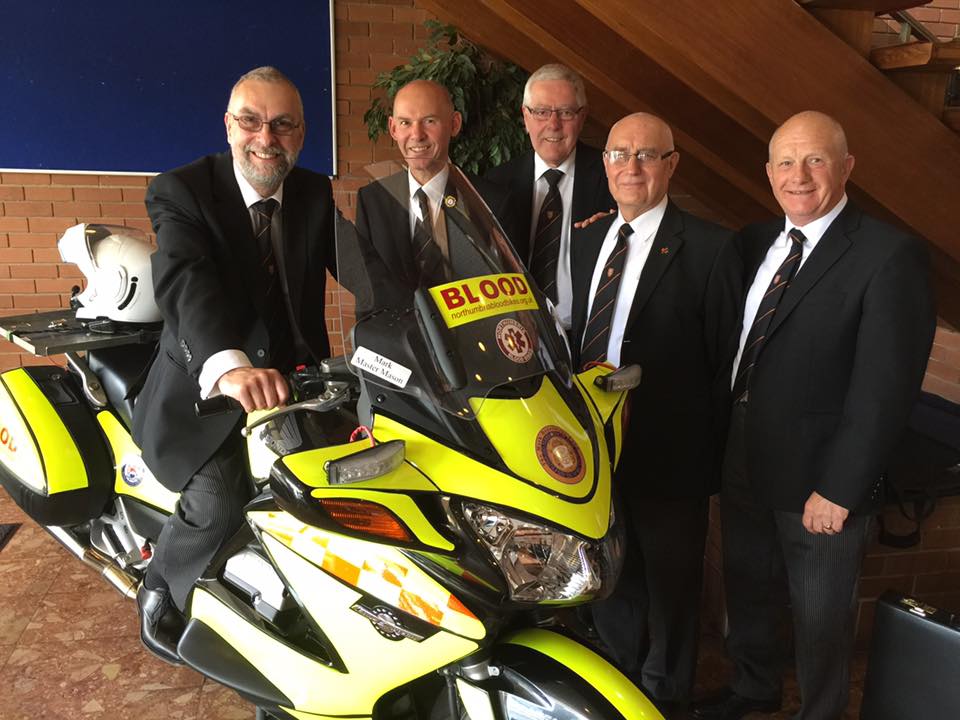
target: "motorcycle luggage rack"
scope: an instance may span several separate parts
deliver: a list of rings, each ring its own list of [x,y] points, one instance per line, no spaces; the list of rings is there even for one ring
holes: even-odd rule
[[[160,334],[160,323],[148,326],[117,323],[106,324],[103,320],[80,320],[76,318],[74,309],[64,308],[56,310],[0,318],[0,336],[39,357],[130,344],[157,342]]]
[[[81,378],[85,395],[96,406],[101,408],[107,406],[107,398],[103,388],[84,360],[78,353],[91,350],[131,344],[155,343],[160,337],[160,323],[147,326],[118,323],[100,320],[78,320],[72,307],[55,310],[0,318],[0,336],[40,358],[64,353],[68,362]]]

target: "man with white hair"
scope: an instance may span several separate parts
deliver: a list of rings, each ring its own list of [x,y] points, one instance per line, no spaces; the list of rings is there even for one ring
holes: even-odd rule
[[[608,191],[600,151],[578,141],[587,115],[587,99],[582,78],[569,68],[559,64],[547,64],[535,71],[528,79],[524,90],[522,115],[533,149],[486,173],[487,178],[507,188],[513,205],[510,226],[504,228],[516,251],[542,290],[556,305],[562,325],[569,330],[572,317],[572,287],[570,263],[571,224],[616,207]]]

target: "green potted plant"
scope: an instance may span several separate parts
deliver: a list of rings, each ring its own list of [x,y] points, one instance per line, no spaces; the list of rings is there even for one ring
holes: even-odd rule
[[[410,81],[421,79],[433,80],[447,87],[452,96],[455,108],[463,115],[463,129],[450,145],[451,160],[463,169],[474,174],[482,174],[528,148],[520,110],[526,73],[516,65],[496,59],[461,35],[456,28],[429,19],[425,24],[430,34],[426,46],[418,51],[408,62],[378,76],[372,87],[385,89],[385,96],[378,94],[363,117],[370,139],[375,141],[387,131],[387,121],[396,91]]]

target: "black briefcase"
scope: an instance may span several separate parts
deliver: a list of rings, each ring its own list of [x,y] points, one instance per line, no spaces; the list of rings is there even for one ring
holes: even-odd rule
[[[960,716],[960,617],[893,591],[886,591],[878,601],[864,687],[860,720],[957,720]]]

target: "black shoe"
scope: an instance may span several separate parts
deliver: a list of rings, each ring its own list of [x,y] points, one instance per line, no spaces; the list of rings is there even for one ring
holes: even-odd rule
[[[185,625],[184,617],[173,604],[169,591],[165,589],[151,590],[142,585],[137,592],[137,600],[141,623],[141,640],[145,647],[161,659],[169,663],[177,665],[183,664],[176,650],[177,644],[184,631]]]
[[[696,720],[738,720],[751,712],[772,713],[781,710],[781,700],[758,700],[741,696],[728,687],[709,695],[691,705],[690,717]]]

